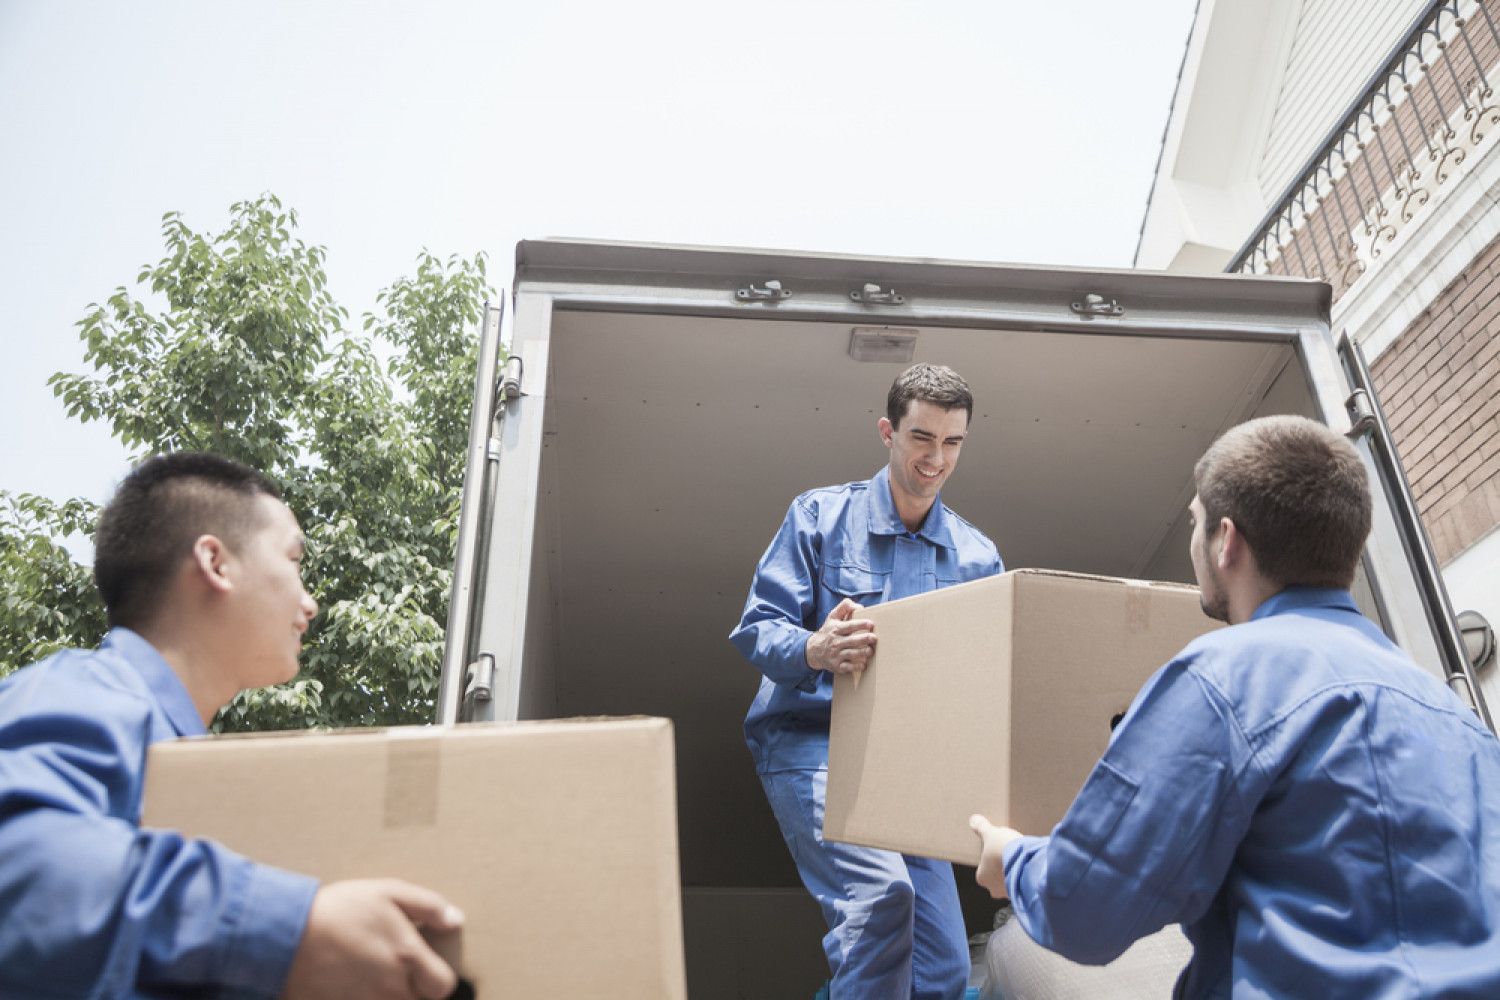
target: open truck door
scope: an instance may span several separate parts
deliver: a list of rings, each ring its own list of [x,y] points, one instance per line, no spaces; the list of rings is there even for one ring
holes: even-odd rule
[[[887,459],[874,428],[892,377],[913,360],[952,364],[974,387],[976,405],[962,463],[944,490],[944,501],[996,541],[1007,565],[1192,583],[1187,512],[1194,462],[1223,430],[1259,415],[1296,412],[1353,435],[1377,479],[1376,524],[1354,589],[1359,605],[1425,668],[1456,687],[1488,722],[1488,714],[1454,637],[1453,619],[1423,535],[1356,351],[1341,354],[1329,330],[1329,287],[1302,279],[1045,268],[795,253],[532,240],[520,243],[507,333],[498,308],[486,309],[438,715],[441,722],[590,715],[658,714],[675,720],[689,992],[695,998],[810,995],[825,973],[818,908],[801,888],[744,747],[741,722],[760,677],[728,643],[755,566],[793,497],[813,487],[870,477]],[[964,896],[972,931],[987,929],[992,903],[970,885]]]
[[[509,349],[500,341],[505,302],[485,303],[481,313],[476,368],[454,570],[437,701],[437,723],[493,721],[494,656],[489,653],[471,658],[477,598],[491,574],[489,567],[479,565],[488,555],[488,547],[482,544],[489,537],[481,521],[491,515],[500,464],[505,407],[511,396],[519,396],[519,382],[500,381],[501,361],[509,357]]]
[[[1449,685],[1472,707],[1493,733],[1496,727],[1476,677],[1429,538],[1421,519],[1361,348],[1347,333],[1339,337],[1338,351],[1344,375],[1352,390],[1344,405],[1350,425],[1349,434],[1370,467],[1386,502],[1376,508],[1381,539],[1376,548],[1388,551],[1385,575],[1400,577],[1403,565],[1410,574],[1411,597],[1391,603],[1398,609],[1422,609],[1422,621],[1407,622],[1405,630],[1414,646],[1430,635],[1435,647],[1431,652]]]

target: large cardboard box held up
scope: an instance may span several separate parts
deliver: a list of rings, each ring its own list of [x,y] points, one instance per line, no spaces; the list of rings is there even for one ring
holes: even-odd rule
[[[976,812],[1028,834],[1046,834],[1060,820],[1110,740],[1112,719],[1125,711],[1145,681],[1192,639],[1218,625],[1201,612],[1197,588],[1037,570],[1021,570],[873,607],[860,614],[876,623],[877,650],[862,675],[835,678],[823,836],[829,839],[977,865],[980,844],[966,822]]]
[[[664,719],[626,719],[310,733],[198,739],[153,746],[148,762],[143,823],[213,839],[257,860],[330,880],[395,876],[436,889],[466,912],[458,963],[480,999],[591,997],[674,1000],[685,997],[672,726]]]

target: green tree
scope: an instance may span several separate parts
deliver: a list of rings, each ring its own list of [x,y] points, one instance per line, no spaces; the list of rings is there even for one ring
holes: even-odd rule
[[[217,721],[226,730],[410,723],[431,719],[442,649],[476,349],[473,333],[488,289],[482,256],[440,260],[423,251],[414,274],[381,291],[357,334],[327,288],[324,249],[298,237],[296,214],[270,195],[232,206],[230,222],[218,235],[194,232],[176,212],[163,217],[166,256],[136,277],[142,296],[121,287],[103,304],[93,304],[78,326],[93,375],[57,374],[49,381],[72,417],[105,421],[124,446],[142,456],[180,448],[214,451],[263,469],[280,483],[309,540],[304,575],[321,608],[305,643],[302,673],[294,683],[237,697]],[[66,556],[60,538],[91,532],[96,511],[85,500],[56,504],[31,496],[0,496],[0,570],[10,582],[0,617],[0,672],[64,645],[92,645],[103,633],[103,618],[86,571]]]
[[[13,666],[37,660],[64,647],[94,644],[105,630],[104,613],[93,586],[90,570],[76,563],[61,541],[71,535],[88,536],[97,517],[97,505],[79,498],[59,504],[32,494],[11,495],[0,491],[0,572],[6,582],[0,604],[0,676]]]

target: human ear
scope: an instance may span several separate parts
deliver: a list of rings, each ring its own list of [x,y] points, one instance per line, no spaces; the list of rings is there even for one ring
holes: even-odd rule
[[[223,593],[232,589],[232,583],[225,567],[229,557],[228,549],[217,536],[207,534],[198,537],[194,542],[192,548],[192,559],[194,575],[211,589]]]
[[[887,417],[880,417],[877,423],[877,426],[883,443],[888,447],[892,444],[892,438],[895,428]]]
[[[1244,539],[1231,519],[1224,517],[1220,521],[1216,535],[1219,542],[1219,548],[1215,559],[1218,569],[1223,571],[1239,560],[1244,544]]]

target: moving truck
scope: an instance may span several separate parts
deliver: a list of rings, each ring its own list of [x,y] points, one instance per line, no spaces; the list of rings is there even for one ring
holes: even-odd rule
[[[910,259],[549,240],[519,243],[511,308],[486,307],[438,714],[441,722],[639,714],[671,717],[676,728],[683,907],[690,995],[696,1000],[809,997],[825,976],[819,912],[802,888],[758,783],[740,728],[760,676],[729,644],[756,564],[795,495],[813,487],[870,477],[887,459],[874,428],[892,378],[913,360],[950,364],[971,383],[977,403],[960,467],[943,498],[996,542],[1007,565],[1192,583],[1187,515],[1194,461],[1223,430],[1260,414],[1302,413],[1350,435],[1368,461],[1376,484],[1377,515],[1355,594],[1365,612],[1490,722],[1358,347],[1329,329],[1329,286],[1301,279],[1047,268]],[[959,871],[971,933],[987,929],[994,905]]]

